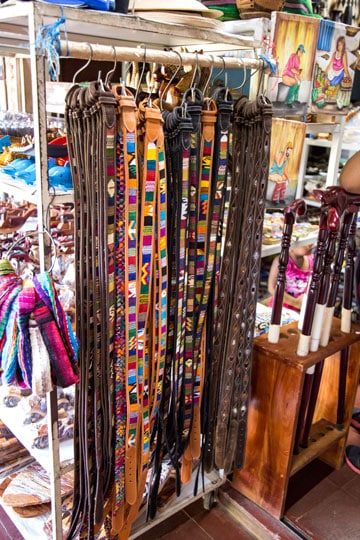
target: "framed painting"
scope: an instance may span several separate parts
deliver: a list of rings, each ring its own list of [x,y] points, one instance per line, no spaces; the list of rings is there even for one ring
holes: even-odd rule
[[[321,20],[317,43],[311,97],[311,112],[315,113],[340,114],[347,114],[350,105],[358,53],[360,45],[360,28],[349,26],[341,23],[328,20]]]
[[[298,181],[298,176],[304,143],[306,128],[306,124],[298,121],[282,118],[272,118],[272,125],[270,151],[269,172],[265,208],[280,208],[289,204],[294,200]]]
[[[275,116],[303,115],[309,112],[314,63],[320,19],[282,12],[272,12],[271,54],[277,66],[276,73],[272,73],[268,78],[266,95],[272,102]]]

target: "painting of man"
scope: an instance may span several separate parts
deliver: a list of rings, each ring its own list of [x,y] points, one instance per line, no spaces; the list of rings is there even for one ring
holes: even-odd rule
[[[303,122],[282,118],[273,118],[272,122],[268,182],[266,198],[266,208],[280,208],[289,204],[294,200],[298,181],[298,176],[306,129],[306,124]]]
[[[312,76],[319,23],[319,19],[291,13],[279,12],[272,12],[272,19],[271,56],[278,68],[277,73],[272,73],[268,76],[266,95],[272,102],[274,112],[277,116],[304,115],[308,112],[310,105]]]
[[[285,204],[285,197],[286,189],[289,179],[289,177],[287,169],[288,161],[290,158],[293,148],[293,143],[290,141],[288,141],[284,149],[277,153],[275,159],[271,165],[269,171],[269,181],[274,182],[275,184],[271,199],[273,203]]]
[[[289,58],[287,62],[283,71],[282,77],[282,81],[284,85],[289,87],[289,88],[285,102],[290,108],[294,108],[294,102],[298,102],[299,91],[301,84],[301,72],[302,74],[301,61],[302,57],[305,53],[305,48],[301,43],[297,48],[296,53],[292,53]]]

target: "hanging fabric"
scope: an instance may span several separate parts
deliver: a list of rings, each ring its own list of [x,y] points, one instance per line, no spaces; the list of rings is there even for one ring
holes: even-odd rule
[[[1,345],[0,349],[2,377],[4,383],[43,392],[51,390],[53,384],[65,388],[74,384],[79,380],[77,361],[78,345],[67,316],[59,300],[54,282],[48,272],[44,272],[35,276],[31,279],[22,280],[15,272],[11,262],[5,259],[0,261],[0,302],[1,316],[0,335]],[[34,328],[35,324],[39,334],[37,344],[31,341],[30,327]],[[39,349],[37,345],[40,343],[45,356],[49,361],[45,366],[39,367],[44,359],[38,357]]]

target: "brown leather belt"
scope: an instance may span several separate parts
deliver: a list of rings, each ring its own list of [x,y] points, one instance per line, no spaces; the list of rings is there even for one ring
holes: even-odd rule
[[[103,522],[104,503],[112,483],[113,468],[112,447],[113,428],[112,379],[111,363],[114,329],[113,304],[114,300],[113,283],[113,241],[114,231],[113,176],[115,168],[115,114],[116,102],[111,92],[105,92],[94,83],[88,88],[72,87],[67,96],[66,119],[69,136],[69,152],[74,180],[75,202],[75,212],[77,224],[76,246],[76,289],[78,305],[77,314],[77,331],[81,344],[80,369],[81,377],[76,396],[75,473],[74,509],[69,538],[75,537],[81,531],[92,537],[97,526]]]
[[[213,435],[213,443],[206,446],[206,450],[214,452],[214,458],[207,458],[207,467],[214,460],[217,467],[229,472],[234,466],[241,467],[244,453],[251,367],[252,343],[255,324],[256,298],[261,256],[261,243],[265,194],[267,183],[269,142],[271,127],[272,108],[267,99],[260,96],[255,103],[250,103],[246,98],[242,98],[235,104],[233,155],[232,188],[220,278],[218,311],[216,317],[213,355],[216,366],[222,366],[215,377],[221,382],[213,386],[219,388],[216,424]]]

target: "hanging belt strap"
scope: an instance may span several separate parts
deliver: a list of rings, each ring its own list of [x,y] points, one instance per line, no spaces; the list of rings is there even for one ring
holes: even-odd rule
[[[265,197],[267,182],[267,170],[264,175],[261,165],[267,162],[263,159],[264,135],[269,135],[271,128],[271,116],[269,117],[270,125],[263,126],[263,111],[259,99],[255,102],[248,105],[245,115],[249,123],[249,140],[253,143],[248,149],[247,173],[251,179],[251,185],[247,195],[245,210],[242,226],[242,237],[236,281],[235,296],[237,309],[235,314],[236,320],[243,320],[239,328],[231,327],[228,344],[231,355],[235,354],[236,361],[234,382],[231,397],[229,424],[226,453],[224,465],[225,470],[230,470],[237,458],[241,456],[245,443],[248,401],[250,381],[252,342],[255,325],[256,309],[256,296],[258,288],[258,278],[260,269],[262,229]],[[243,261],[248,261],[246,268]]]
[[[192,469],[192,459],[200,457],[200,398],[202,374],[201,357],[200,350],[202,333],[207,306],[208,292],[211,283],[213,256],[214,252],[211,247],[215,247],[215,243],[211,246],[209,236],[212,214],[214,189],[212,188],[214,151],[215,143],[215,127],[217,116],[217,108],[214,100],[206,99],[202,108],[201,127],[200,154],[199,162],[201,163],[200,169],[197,207],[198,211],[197,222],[197,237],[195,271],[195,300],[193,317],[194,337],[192,360],[192,394],[191,399],[187,398],[184,405],[185,409],[183,431],[182,453],[184,451],[181,473],[183,482],[190,481]],[[187,445],[191,442],[191,447]]]
[[[168,184],[168,235],[169,281],[168,286],[170,301],[168,307],[167,326],[168,330],[167,343],[167,352],[164,370],[162,398],[154,419],[155,423],[152,430],[152,438],[156,438],[148,500],[148,517],[153,518],[156,512],[156,500],[161,477],[163,453],[167,451],[165,447],[164,435],[169,425],[174,432],[170,440],[174,440],[176,428],[176,415],[172,416],[175,422],[168,422],[168,416],[171,397],[177,393],[178,374],[179,366],[183,366],[184,344],[184,332],[186,313],[186,278],[188,254],[187,236],[188,220],[190,137],[192,129],[192,122],[184,107],[177,107],[170,113],[163,110],[167,162]]]
[[[220,387],[219,406],[217,421],[215,449],[215,461],[218,467],[223,468],[227,471],[231,469],[235,454],[239,460],[243,450],[244,438],[244,425],[246,429],[247,406],[251,360],[252,339],[255,321],[256,295],[260,256],[264,203],[267,180],[266,159],[264,159],[262,149],[267,149],[271,125],[271,106],[267,100],[260,98],[254,105],[248,104],[241,112],[240,118],[245,120],[248,127],[247,137],[250,142],[244,164],[238,162],[234,164],[237,170],[244,168],[251,182],[245,193],[244,204],[240,223],[242,233],[240,251],[234,266],[237,270],[232,279],[235,280],[234,303],[232,310],[232,320],[227,338],[227,345],[225,351],[223,377]],[[250,256],[250,271],[243,261],[248,261]],[[242,189],[246,189],[245,184]]]
[[[194,400],[194,417],[190,441],[191,456],[196,459],[200,454],[200,435],[201,431],[200,418],[200,411],[202,387],[202,382],[205,376],[205,352],[201,357],[201,351],[207,351],[202,346],[205,337],[204,331],[205,319],[208,315],[208,307],[213,305],[209,302],[214,281],[217,261],[219,264],[218,241],[218,234],[222,216],[221,212],[224,205],[224,198],[226,194],[224,187],[226,181],[227,167],[227,158],[229,146],[229,138],[230,124],[233,108],[232,96],[228,90],[224,88],[215,93],[213,99],[214,105],[209,104],[216,111],[216,122],[214,136],[214,144],[211,175],[207,199],[208,210],[208,214],[206,222],[206,237],[204,247],[204,275],[203,286],[200,292],[195,345],[195,354],[199,357],[195,360],[197,366],[195,379]],[[206,166],[204,159],[202,167]],[[205,118],[206,113],[203,112]]]
[[[235,454],[234,464],[236,468],[242,468],[245,451],[250,390],[253,343],[255,329],[257,294],[259,283],[265,202],[268,179],[268,170],[272,115],[272,107],[270,101],[265,97],[260,95],[254,104],[256,140],[255,155],[253,173],[254,181],[256,181],[256,189],[253,205],[253,217],[248,219],[248,229],[252,230],[252,235],[250,247],[250,258],[245,287],[241,294],[245,297],[245,311],[244,315],[246,326],[241,328],[242,333],[238,343],[239,351],[238,355],[240,378],[235,377],[235,386],[233,395],[232,412],[238,426],[236,439],[232,443],[230,452]],[[241,261],[248,260],[248,251],[244,246],[244,251],[241,257]]]
[[[115,259],[114,251],[115,229],[115,135],[117,103],[111,91],[100,92],[99,101],[101,111],[103,131],[103,174],[102,178],[103,182],[99,185],[99,189],[103,196],[102,218],[103,228],[102,249],[104,265],[100,266],[104,275],[100,276],[100,282],[105,285],[102,304],[104,315],[101,319],[101,326],[106,320],[106,339],[102,338],[101,381],[101,408],[103,417],[104,429],[102,443],[103,462],[99,474],[103,474],[103,495],[98,504],[98,515],[96,519],[96,523],[102,523],[103,519],[104,502],[113,481],[113,469],[114,465],[113,452],[113,417],[114,413],[113,404],[113,353],[115,326]]]
[[[201,167],[200,158],[200,142],[203,95],[199,89],[190,89],[184,93],[183,101],[186,105],[186,109],[192,121],[193,129],[191,137],[190,164],[190,177],[189,220],[188,245],[187,288],[186,297],[186,316],[184,358],[184,366],[179,366],[177,394],[173,391],[173,411],[177,417],[177,427],[175,435],[175,444],[173,454],[173,462],[177,475],[177,493],[180,494],[180,458],[185,447],[184,434],[188,435],[192,423],[193,409],[193,398],[195,378],[194,359],[195,335],[196,328],[194,314],[196,307],[196,268],[198,233],[199,176]]]
[[[87,453],[86,442],[90,439],[87,435],[88,419],[87,411],[88,377],[89,369],[87,359],[91,353],[93,346],[90,340],[90,335],[86,334],[86,307],[84,303],[82,286],[85,282],[89,290],[88,277],[83,266],[84,260],[88,260],[83,249],[83,239],[85,228],[84,221],[86,217],[83,170],[80,157],[81,149],[78,138],[77,118],[74,113],[77,103],[77,97],[81,89],[78,85],[74,85],[67,93],[65,101],[65,122],[67,133],[67,142],[74,188],[74,204],[76,232],[75,237],[75,283],[77,304],[76,315],[76,332],[81,344],[86,343],[87,347],[80,346],[79,357],[80,381],[76,388],[74,435],[74,454],[75,472],[72,519],[68,534],[69,540],[75,537],[81,528],[85,518],[87,497],[90,491],[89,482],[89,468],[87,462]]]
[[[152,398],[150,404],[149,412],[150,430],[153,424],[159,407],[162,394],[167,345],[167,299],[168,277],[167,233],[167,208],[168,204],[167,195],[167,175],[165,157],[164,135],[158,138],[158,171],[157,210],[156,215],[157,219],[156,236],[156,304],[155,308],[156,314],[155,326],[157,327],[156,341],[156,353],[153,359],[152,368],[152,385],[150,395]]]
[[[116,230],[115,244],[116,250],[116,282],[117,300],[115,346],[114,357],[115,397],[115,499],[113,507],[113,528],[118,531],[122,528],[124,520],[125,484],[125,461],[127,410],[131,416],[132,402],[127,405],[127,401],[126,384],[136,385],[137,345],[137,328],[138,298],[136,292],[136,287],[138,276],[138,190],[136,132],[136,106],[132,95],[122,95],[117,87],[113,89],[118,102],[117,155],[117,185]]]
[[[233,267],[238,257],[240,242],[240,224],[241,210],[245,207],[242,198],[245,190],[241,188],[244,171],[242,165],[242,149],[233,145],[232,160],[233,164],[230,199],[221,269],[221,273],[218,290],[216,312],[216,318],[214,326],[214,339],[212,349],[211,374],[210,379],[211,383],[209,401],[208,423],[206,437],[204,462],[205,460],[205,470],[210,471],[214,468],[215,445],[215,433],[219,396],[219,388],[221,377],[222,357],[226,342],[230,315],[232,307],[234,280],[232,279]],[[241,97],[236,104],[237,122],[233,124],[233,140],[241,141],[240,133],[243,125],[242,116],[246,105],[248,101],[246,97]],[[235,163],[240,165],[235,171]],[[224,398],[229,400],[229,395]],[[225,427],[224,434],[226,433],[227,427]],[[245,137],[241,140],[246,141]]]

